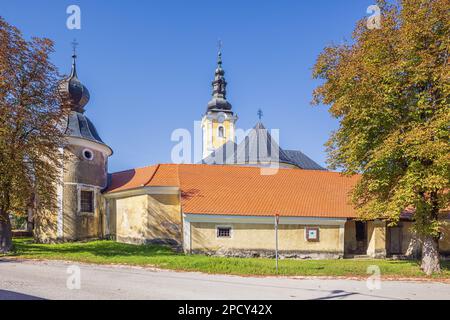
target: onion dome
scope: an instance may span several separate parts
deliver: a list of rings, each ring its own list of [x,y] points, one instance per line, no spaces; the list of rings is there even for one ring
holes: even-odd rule
[[[225,72],[222,67],[222,54],[219,50],[218,56],[217,67],[215,71],[215,78],[212,84],[213,89],[212,98],[209,102],[207,106],[207,111],[217,110],[226,111],[231,111],[232,106],[226,99],[226,89],[227,83],[224,76]]]
[[[61,92],[69,95],[71,102],[71,110],[64,124],[64,134],[68,137],[86,140],[100,144],[107,148],[108,155],[112,155],[112,149],[103,142],[94,125],[84,113],[85,112],[84,108],[89,101],[90,96],[88,90],[77,77],[76,64],[76,59],[77,57],[74,51],[73,57],[72,69],[69,77],[61,82],[60,87]]]
[[[103,140],[100,137],[95,127],[91,121],[85,115],[81,113],[76,111],[72,111],[68,116],[65,131],[65,135],[72,137],[80,138],[88,140],[102,144],[104,144]]]
[[[74,53],[72,57],[73,58],[72,69],[69,77],[62,81],[60,85],[60,90],[63,94],[67,94],[70,98],[71,104],[71,110],[76,111],[82,113],[85,111],[84,108],[87,104],[89,102],[90,96],[88,89],[81,83],[77,76],[76,65],[76,61],[77,55]]]

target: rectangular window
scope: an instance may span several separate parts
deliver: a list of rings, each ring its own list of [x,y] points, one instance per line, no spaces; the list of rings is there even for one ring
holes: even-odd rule
[[[88,213],[93,213],[94,211],[94,192],[92,191],[81,190],[80,197],[81,212]]]
[[[230,238],[231,236],[231,227],[217,227],[217,237],[220,238]]]
[[[319,240],[319,228],[315,227],[307,227],[305,231],[306,233],[306,240],[310,242],[318,242]]]

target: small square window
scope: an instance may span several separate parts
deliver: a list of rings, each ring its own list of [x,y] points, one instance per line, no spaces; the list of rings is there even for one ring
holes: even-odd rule
[[[231,236],[231,227],[218,227],[217,230],[217,237],[220,238],[230,238]]]
[[[310,242],[318,242],[319,240],[319,228],[315,227],[316,228],[309,228],[309,227],[305,229],[306,235],[306,240]]]
[[[93,191],[81,190],[80,197],[81,195],[80,202],[81,208],[81,212],[88,213],[93,213],[94,211],[94,193]]]

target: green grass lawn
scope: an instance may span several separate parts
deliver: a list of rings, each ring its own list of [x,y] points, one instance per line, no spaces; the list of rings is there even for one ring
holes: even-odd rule
[[[188,255],[173,252],[169,247],[150,245],[132,245],[108,241],[96,241],[79,243],[49,244],[36,244],[30,239],[14,239],[15,251],[10,256],[28,259],[39,259],[62,260],[101,264],[121,264],[143,266],[150,266],[167,269],[223,274],[246,275],[276,275],[275,268],[275,263],[274,259],[250,258],[233,258],[211,257],[199,255]],[[278,275],[296,276],[368,276],[366,271],[369,265],[378,265],[383,277],[425,277],[421,271],[416,261],[374,260],[359,260],[345,259],[343,260],[280,260]],[[443,264],[443,273],[433,278],[450,278],[450,262],[446,260]]]

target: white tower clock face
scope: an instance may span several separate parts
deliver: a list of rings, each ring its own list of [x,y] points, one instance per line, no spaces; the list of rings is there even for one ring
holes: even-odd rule
[[[217,120],[218,118],[218,122],[220,123],[223,123],[225,120],[225,115],[223,114],[219,114]]]

